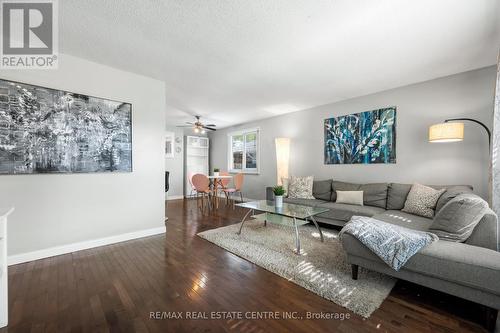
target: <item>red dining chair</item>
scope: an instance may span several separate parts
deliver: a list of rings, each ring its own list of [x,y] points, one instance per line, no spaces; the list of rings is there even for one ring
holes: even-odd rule
[[[207,198],[207,203],[210,210],[212,208],[211,203],[210,197],[213,193],[213,191],[210,187],[210,183],[209,179],[206,175],[200,174],[195,174],[192,178],[192,183],[197,193],[197,200],[199,200],[199,194],[201,194],[201,208],[203,209],[204,205],[204,201],[205,195]]]
[[[229,201],[230,196],[233,196],[238,193],[240,194],[241,202],[243,202],[242,188],[244,179],[244,174],[242,173],[237,173],[233,178],[234,184],[234,188],[229,188],[223,189],[223,191],[226,195],[226,197]],[[233,197],[233,210],[235,206],[235,200]]]

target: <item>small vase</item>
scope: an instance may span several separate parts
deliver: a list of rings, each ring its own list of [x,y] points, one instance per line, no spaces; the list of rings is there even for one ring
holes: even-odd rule
[[[282,207],[283,205],[283,196],[275,196],[275,207]]]
[[[219,172],[214,172],[214,176],[217,177],[219,176]]]

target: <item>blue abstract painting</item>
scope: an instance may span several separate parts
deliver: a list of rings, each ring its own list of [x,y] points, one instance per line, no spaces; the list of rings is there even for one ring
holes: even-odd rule
[[[334,118],[325,119],[324,124],[324,137],[325,141],[324,154],[325,164],[363,164],[386,163],[396,163],[396,107],[390,107],[381,109],[342,116]]]

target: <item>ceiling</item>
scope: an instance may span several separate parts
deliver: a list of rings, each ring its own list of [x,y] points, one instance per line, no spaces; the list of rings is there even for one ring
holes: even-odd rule
[[[162,80],[166,83],[167,117],[170,124],[178,125],[198,114],[222,127],[286,113],[495,64],[500,41],[500,1],[492,0],[200,0],[84,0],[59,0],[60,22],[60,48],[62,52]]]

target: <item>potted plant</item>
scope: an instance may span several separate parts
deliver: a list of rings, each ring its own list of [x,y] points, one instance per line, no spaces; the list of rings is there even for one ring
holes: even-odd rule
[[[275,195],[275,206],[278,207],[282,207],[283,205],[283,196],[285,193],[283,186],[275,186],[273,189],[274,197]]]
[[[217,176],[215,177],[219,176],[220,169],[218,168],[214,168],[214,176]]]

